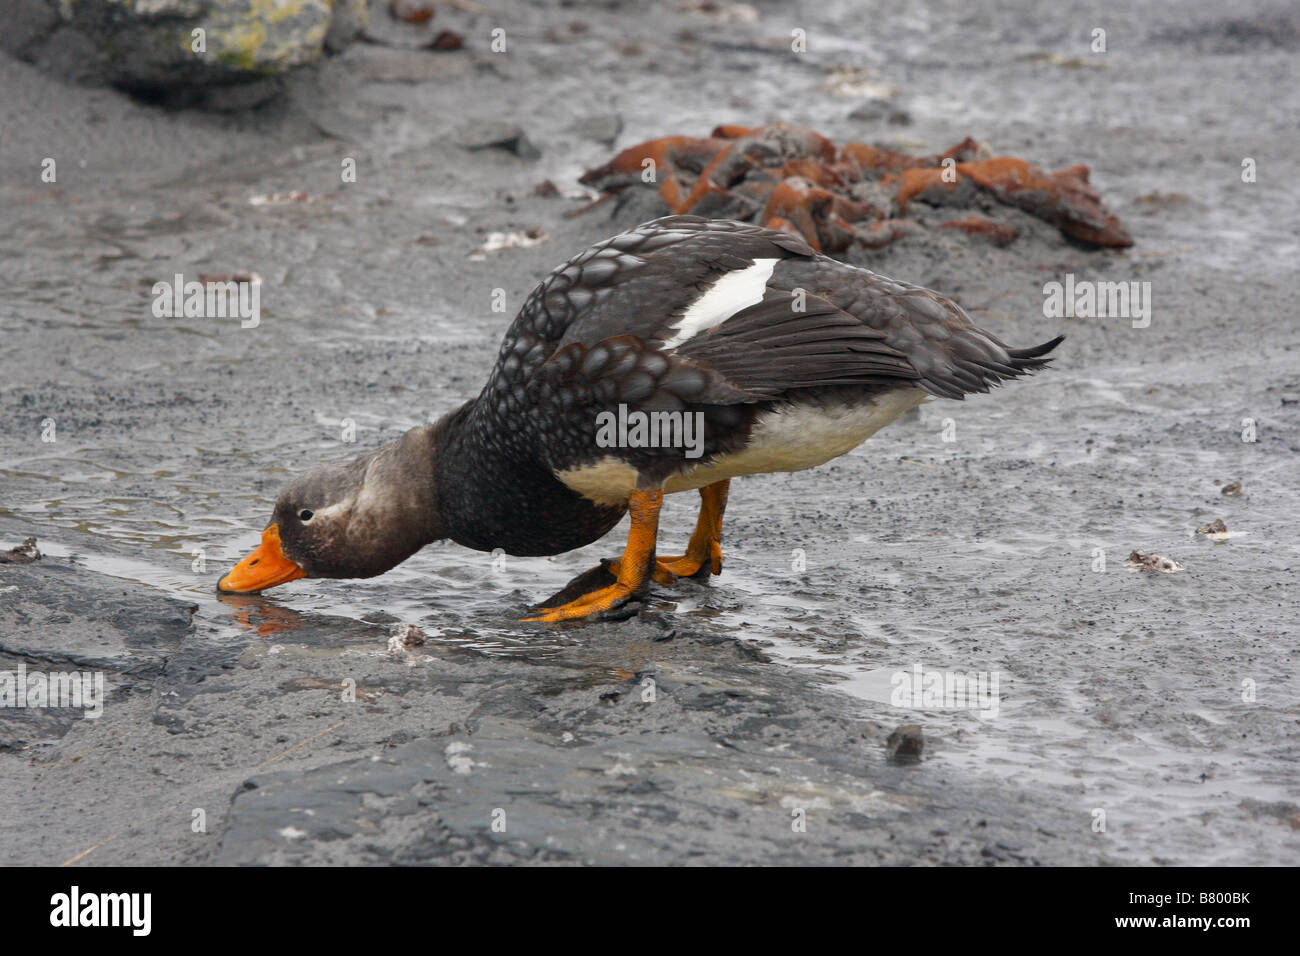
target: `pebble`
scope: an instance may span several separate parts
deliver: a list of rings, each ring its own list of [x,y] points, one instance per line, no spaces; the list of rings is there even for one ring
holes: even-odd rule
[[[889,760],[894,763],[905,764],[916,763],[920,761],[924,747],[923,733],[920,725],[913,724],[899,726],[889,736],[886,742]]]

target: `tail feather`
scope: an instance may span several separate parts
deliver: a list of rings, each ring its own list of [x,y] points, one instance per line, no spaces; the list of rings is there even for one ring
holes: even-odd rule
[[[1017,370],[1023,372],[1044,368],[1052,359],[1047,355],[1065,339],[1065,335],[1059,335],[1053,339],[1040,345],[1022,349],[1007,349],[1008,353],[1011,357]]]
[[[998,385],[1047,366],[1051,360],[1049,354],[1065,337],[1061,336],[1040,345],[1022,349],[1012,349],[986,331],[970,326],[954,333],[944,344],[945,348],[928,353],[914,352],[908,357],[916,371],[919,386],[939,397],[961,400],[966,394],[987,392]]]

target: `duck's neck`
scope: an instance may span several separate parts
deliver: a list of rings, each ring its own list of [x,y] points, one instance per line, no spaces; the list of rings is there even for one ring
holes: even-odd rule
[[[353,465],[359,472],[360,485],[353,503],[353,516],[346,529],[353,553],[370,555],[373,559],[367,570],[377,574],[396,565],[426,545],[449,536],[441,523],[436,479],[429,464],[436,459],[439,436],[436,424],[410,429],[395,440],[356,460]]]

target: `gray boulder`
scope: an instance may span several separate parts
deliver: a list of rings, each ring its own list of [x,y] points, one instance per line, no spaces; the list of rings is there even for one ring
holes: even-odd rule
[[[100,79],[131,90],[160,93],[251,83],[266,89],[268,80],[319,58],[326,49],[337,51],[347,45],[365,27],[367,0],[162,0],[16,0],[7,36],[0,44],[10,53],[77,81]]]

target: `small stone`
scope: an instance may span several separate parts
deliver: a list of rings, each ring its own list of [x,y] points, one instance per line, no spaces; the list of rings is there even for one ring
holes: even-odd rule
[[[532,226],[523,230],[508,233],[498,232],[491,232],[485,238],[483,243],[471,252],[470,258],[476,260],[484,258],[488,254],[515,247],[531,247],[547,241],[549,237],[539,226]]]
[[[758,22],[761,16],[759,10],[753,5],[746,3],[721,3],[716,0],[684,0],[677,8],[682,11],[695,14],[709,20],[719,23],[737,24]]]
[[[885,98],[871,97],[853,109],[849,114],[849,119],[860,122],[884,122],[889,125],[900,126],[906,126],[911,125],[913,121],[909,112]]]
[[[426,634],[419,628],[410,624],[399,624],[393,626],[388,643],[388,649],[393,652],[409,650],[425,644],[427,639]]]
[[[623,130],[623,121],[621,116],[615,112],[609,114],[599,114],[583,118],[573,123],[570,128],[574,133],[583,138],[610,148]]]
[[[424,47],[436,51],[452,51],[461,49],[464,45],[464,36],[452,30],[445,30],[440,32]]]
[[[390,0],[388,7],[388,13],[393,19],[407,23],[415,24],[429,22],[434,16],[434,8],[431,3],[419,2],[409,2],[409,0]]]
[[[1218,518],[1210,523],[1195,529],[1195,533],[1201,535],[1218,536],[1227,537],[1229,532],[1222,518]]]
[[[261,285],[263,281],[261,275],[252,271],[242,271],[231,273],[200,273],[197,280],[204,285],[211,283],[229,283]]]
[[[41,559],[41,555],[36,545],[36,540],[35,536],[29,536],[19,545],[6,552],[0,552],[0,563],[11,563],[20,564],[31,563]]]
[[[529,139],[519,126],[488,121],[471,124],[462,130],[456,139],[457,145],[469,151],[479,151],[487,149],[500,149],[513,154],[522,159],[534,160],[540,157],[541,152]]]
[[[886,742],[889,761],[900,764],[909,764],[919,762],[923,753],[924,743],[921,725],[900,725],[889,736]]]
[[[1153,572],[1172,573],[1184,570],[1183,565],[1173,559],[1154,553],[1146,553],[1139,550],[1133,550],[1126,562],[1128,569]]]

